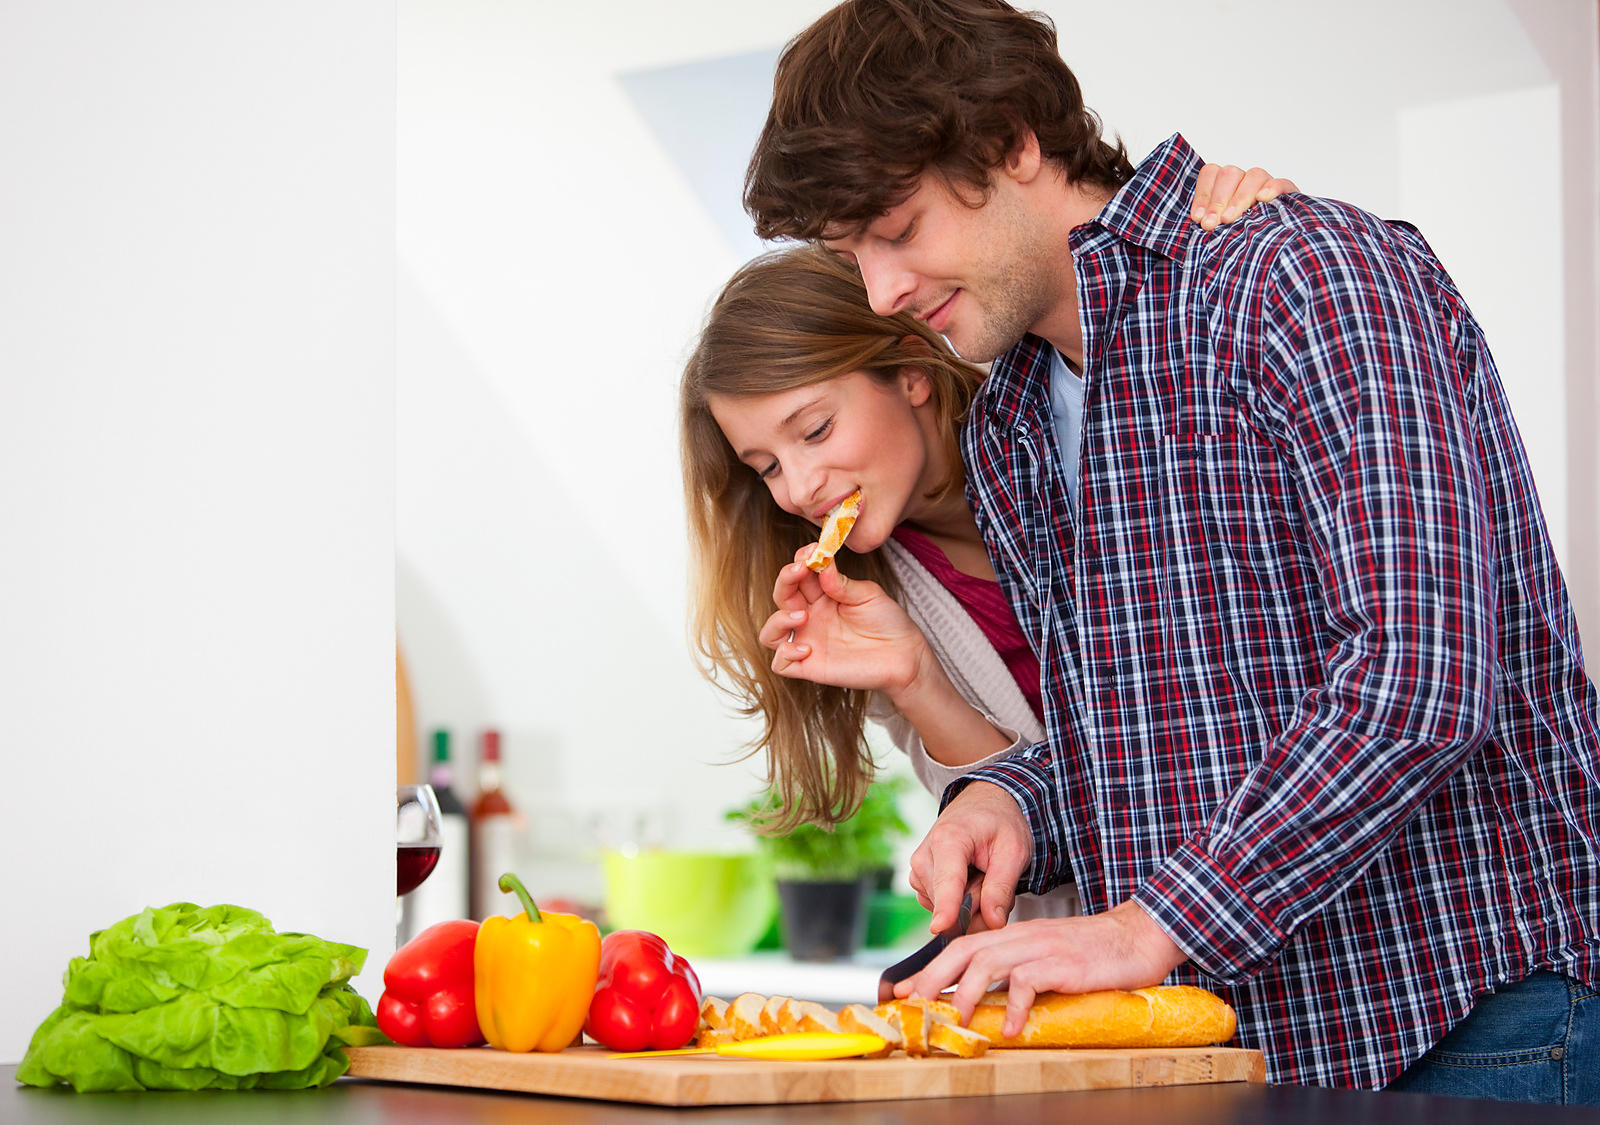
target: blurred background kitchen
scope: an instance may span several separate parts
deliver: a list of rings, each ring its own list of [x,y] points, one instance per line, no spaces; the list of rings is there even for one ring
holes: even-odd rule
[[[2,938],[12,964],[0,987],[0,1061],[16,1061],[91,931],[150,904],[231,901],[373,953],[357,986],[373,1000],[394,938],[392,785],[396,768],[395,640],[405,661],[419,773],[436,728],[452,732],[458,788],[472,800],[482,731],[500,732],[503,785],[521,817],[513,861],[538,893],[591,902],[605,895],[601,847],[720,851],[748,846],[725,814],[758,790],[756,763],[731,764],[752,734],[693,669],[684,637],[685,560],[673,414],[677,375],[710,297],[735,266],[759,250],[737,203],[744,163],[763,116],[776,51],[828,4],[467,2],[6,0],[0,17],[0,565],[0,729],[12,769]],[[1334,8],[1279,0],[1151,0],[1115,5],[1044,2],[1091,103],[1137,158],[1178,129],[1210,160],[1253,164],[1422,227],[1483,321],[1513,400],[1586,637],[1600,645],[1600,373],[1597,369],[1597,5],[1591,0],[1357,0]],[[924,826],[933,800],[906,793],[905,818]]]

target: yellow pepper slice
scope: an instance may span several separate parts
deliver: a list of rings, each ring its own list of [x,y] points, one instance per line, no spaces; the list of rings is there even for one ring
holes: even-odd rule
[[[480,1029],[491,1046],[514,1052],[559,1051],[577,1041],[595,991],[600,960],[600,935],[594,923],[572,915],[540,912],[517,876],[506,874],[499,879],[500,890],[518,895],[525,912],[519,917],[491,916],[481,924],[474,948],[475,1004]]]

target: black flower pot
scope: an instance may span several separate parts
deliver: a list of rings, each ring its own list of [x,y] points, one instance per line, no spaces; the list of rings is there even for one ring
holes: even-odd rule
[[[804,961],[829,961],[849,958],[862,946],[866,933],[869,904],[875,881],[871,874],[853,880],[833,881],[810,881],[779,879],[780,916],[785,946],[794,959]]]

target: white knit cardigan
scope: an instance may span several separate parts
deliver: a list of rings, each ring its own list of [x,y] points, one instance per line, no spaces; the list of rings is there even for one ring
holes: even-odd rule
[[[922,632],[959,694],[994,726],[1013,740],[1009,746],[979,761],[960,767],[945,766],[931,758],[915,728],[882,693],[874,693],[867,715],[884,728],[895,746],[908,755],[915,775],[937,797],[953,781],[976,768],[998,761],[1044,738],[1044,732],[1004,661],[960,602],[902,545],[891,537],[880,549],[901,587],[899,602]],[[1043,896],[1019,895],[1011,916],[1013,920],[1063,916],[1079,913],[1076,887],[1067,883]]]

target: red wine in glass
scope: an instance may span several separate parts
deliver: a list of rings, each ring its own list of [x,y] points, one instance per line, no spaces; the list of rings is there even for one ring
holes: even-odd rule
[[[441,848],[437,845],[415,845],[399,844],[397,848],[397,894],[404,895],[415,889],[428,877],[438,862]]]

